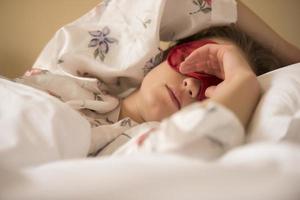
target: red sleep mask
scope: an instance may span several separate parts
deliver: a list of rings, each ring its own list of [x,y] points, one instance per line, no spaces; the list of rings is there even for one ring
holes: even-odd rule
[[[175,70],[179,73],[180,73],[179,68],[180,65],[185,59],[187,57],[195,50],[198,48],[207,44],[216,44],[216,43],[210,40],[198,40],[179,45],[172,48],[168,54],[167,60],[169,65]],[[191,72],[193,73],[184,74],[184,75],[200,80],[200,84],[199,91],[197,95],[197,99],[201,101],[207,98],[205,95],[205,91],[209,86],[218,85],[218,84],[223,81],[215,76],[203,73],[195,72]]]

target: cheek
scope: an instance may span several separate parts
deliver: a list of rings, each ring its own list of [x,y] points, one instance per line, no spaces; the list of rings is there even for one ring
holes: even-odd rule
[[[182,82],[184,76],[181,75],[166,65],[161,65],[155,68],[147,74],[142,83],[140,88],[141,98],[142,113],[143,117],[146,121],[160,121],[165,118],[168,117],[177,111],[176,107],[172,103],[169,95],[166,88],[165,89],[165,84],[168,84],[170,86],[175,86]]]
[[[164,91],[164,87],[153,87],[145,89],[141,86],[141,91],[140,89],[142,99],[141,104],[143,112],[142,111],[143,118],[147,121],[160,121],[165,118],[169,116],[175,112],[174,108],[173,108],[168,100],[166,95],[166,91]]]

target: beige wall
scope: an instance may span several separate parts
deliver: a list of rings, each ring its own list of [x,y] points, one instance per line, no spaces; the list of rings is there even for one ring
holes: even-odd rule
[[[300,0],[242,0],[245,4],[255,12],[277,32],[289,41],[295,44],[300,48]]]
[[[74,20],[88,11],[100,2],[99,0],[0,0],[0,70],[0,74],[9,77],[15,77],[21,75],[26,69],[30,68],[38,55],[47,42],[53,35],[55,31],[65,24]]]
[[[85,13],[98,3],[101,0],[0,0],[0,74],[9,77],[15,77],[21,75],[26,69],[30,68],[36,58],[43,47],[52,36],[56,30],[65,24],[72,21]],[[300,19],[300,0],[242,0],[267,22],[280,34],[290,41],[295,43],[300,47]]]

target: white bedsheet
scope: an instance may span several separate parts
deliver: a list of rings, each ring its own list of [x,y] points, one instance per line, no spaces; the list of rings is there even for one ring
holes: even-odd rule
[[[154,155],[145,156],[141,155],[122,157],[68,161],[52,163],[32,169],[26,170],[19,174],[1,169],[0,199],[7,199],[96,199],[120,199],[127,200],[178,199],[234,200],[232,199],[254,200],[299,200],[300,174],[298,168],[300,161],[300,147],[286,144],[279,144],[265,143],[245,146],[226,155],[223,160],[211,163],[204,163],[182,157],[176,157],[165,155],[158,156]]]
[[[6,99],[2,98],[1,111],[9,110],[8,115],[1,115],[1,127],[14,133],[19,132],[13,129],[26,127],[30,130],[37,130],[25,135],[8,135],[17,140],[12,140],[1,131],[1,155],[12,155],[0,158],[0,199],[111,199],[193,199],[197,198],[210,199],[223,199],[290,200],[297,200],[300,195],[298,188],[300,187],[300,153],[298,128],[292,122],[289,128],[288,136],[289,140],[280,142],[268,141],[244,145],[233,149],[218,160],[211,163],[185,157],[177,157],[165,154],[141,154],[90,159],[74,159],[85,152],[68,151],[69,147],[73,150],[88,148],[77,144],[88,144],[87,137],[88,130],[86,126],[88,123],[70,108],[48,95],[28,87],[0,79],[1,93],[11,94],[2,97],[10,97]],[[29,116],[33,112],[44,114],[43,118],[24,120],[23,116]],[[16,148],[8,148],[11,141],[15,142]],[[49,153],[40,158],[41,150]],[[45,129],[39,123],[53,128]],[[2,152],[6,148],[11,152]],[[26,159],[25,163],[17,162]],[[294,115],[290,117],[293,119],[298,115]],[[57,120],[52,120],[55,115]],[[87,143],[82,142],[83,138]],[[15,168],[22,168],[20,171]],[[15,122],[18,126],[10,122]],[[37,145],[35,149],[31,147]],[[20,159],[22,155],[25,159]]]
[[[36,165],[51,161],[85,157],[87,153],[90,145],[91,132],[90,125],[86,119],[80,116],[80,114],[67,105],[45,93],[30,87],[16,83],[0,78],[0,125],[1,129],[0,134],[0,159],[1,165],[7,166],[11,169],[13,168],[17,169]]]

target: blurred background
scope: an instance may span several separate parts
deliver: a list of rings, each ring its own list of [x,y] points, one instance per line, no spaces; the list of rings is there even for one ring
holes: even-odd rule
[[[100,0],[0,0],[0,75],[6,76],[12,78],[22,75],[26,70],[30,68],[43,48],[56,31],[62,26],[76,19],[87,12],[100,2]],[[277,32],[286,39],[300,47],[300,0],[241,0],[262,18]]]

